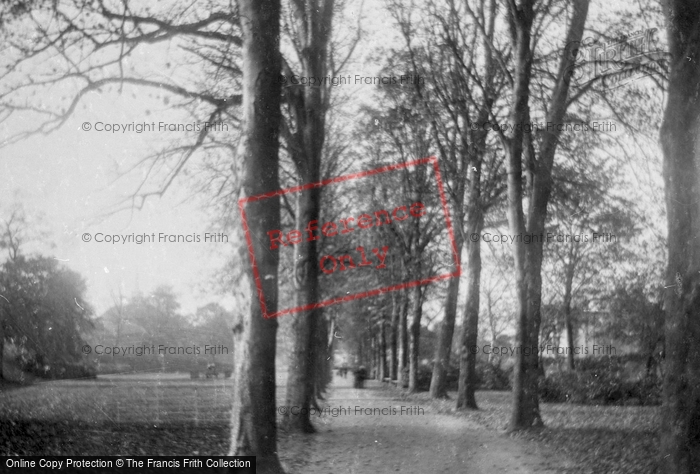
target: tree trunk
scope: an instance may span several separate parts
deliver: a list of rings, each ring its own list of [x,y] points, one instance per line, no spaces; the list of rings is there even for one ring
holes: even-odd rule
[[[525,123],[528,112],[529,90],[532,62],[532,55],[530,50],[531,30],[533,18],[533,0],[524,0],[519,9],[512,8],[510,12],[515,29],[515,64],[513,97],[510,115],[510,122],[515,128],[508,145],[507,154],[508,218],[511,235],[523,235],[525,230],[522,202],[523,195],[522,182],[522,162],[523,140],[522,128],[517,125]],[[525,247],[522,240],[516,240],[513,245],[516,303],[516,346],[513,389],[513,408],[510,425],[511,430],[530,427],[534,415],[527,405],[529,389],[527,384],[526,361],[522,349],[528,345],[526,277],[525,256]]]
[[[381,363],[381,328],[379,328],[375,337],[375,360],[376,358],[375,367],[375,379],[380,381]]]
[[[318,326],[316,332],[316,336],[317,340],[315,345],[316,349],[315,372],[318,375],[315,377],[314,392],[312,400],[323,399],[323,395],[330,384],[332,380],[332,357],[333,353],[332,344],[332,331],[329,338],[329,331],[333,330],[333,323],[329,329],[328,320],[321,314],[317,320]]]
[[[539,239],[526,246],[521,242],[515,242],[514,249],[518,306],[517,315],[517,348],[514,374],[513,407],[510,429],[515,430],[541,425],[537,384],[540,373],[538,344],[541,314],[543,242]],[[539,160],[535,166],[526,228],[523,221],[522,200],[522,172],[523,134],[519,130],[514,133],[509,146],[508,177],[509,221],[512,235],[540,235],[544,234],[548,202],[552,186],[552,168],[560,133],[555,128],[543,136]],[[581,42],[590,0],[581,0],[573,3],[573,13],[565,43],[566,49],[561,58],[557,78],[548,109],[547,123],[561,124],[567,108],[569,87],[576,58],[577,46]],[[530,47],[530,32],[532,24],[532,2],[523,2],[523,8],[511,13],[515,17],[516,34],[516,66],[513,108],[511,112],[511,120],[513,124],[529,122],[528,98],[532,58]],[[528,153],[533,152],[528,145]]]
[[[369,367],[368,378],[374,378],[377,371],[377,340],[375,334],[370,337],[370,345],[369,345],[372,349],[370,353],[372,358],[372,362]]]
[[[543,247],[531,242],[526,250],[526,309],[527,313],[526,328],[528,332],[522,352],[525,370],[523,381],[525,386],[523,400],[524,413],[528,413],[525,418],[528,427],[537,427],[543,424],[539,408],[538,385],[538,379],[541,374],[539,343],[539,335],[541,319],[541,306],[542,284],[541,270],[543,258]],[[545,209],[542,213],[547,214]]]
[[[575,342],[573,332],[573,326],[571,312],[572,291],[574,271],[575,267],[574,265],[572,252],[570,250],[568,262],[566,262],[565,273],[565,289],[563,301],[563,310],[566,330],[567,342],[567,364],[570,371],[575,371],[574,348]],[[576,245],[575,244],[572,239],[570,246]]]
[[[280,0],[238,0],[243,40],[242,54],[243,70],[243,103],[242,107],[243,131],[239,145],[239,156],[244,162],[242,193],[247,196],[279,190],[278,163],[281,88],[280,83],[279,28]],[[263,318],[253,272],[250,266],[247,272],[249,305],[234,328],[234,374],[230,455],[253,455],[257,457],[258,473],[284,473],[277,457],[276,400],[275,364],[277,320]],[[277,279],[279,254],[265,247],[263,237],[269,229],[278,229],[280,224],[280,205],[278,197],[248,203],[245,208],[249,231],[253,237],[249,242],[251,255],[256,255],[258,273],[266,277],[261,279],[265,296],[264,303],[268,311],[273,312],[277,309]],[[242,244],[240,252],[245,253],[249,248]]]
[[[380,329],[380,345],[379,349],[380,359],[379,376],[379,380],[383,380],[387,376],[388,372],[387,367],[387,347],[385,323],[384,319],[384,315],[382,313],[382,317]]]
[[[467,132],[471,141],[470,154],[464,149],[461,160],[461,172],[465,178],[459,180],[455,194],[455,224],[458,230],[455,236],[457,252],[460,257],[463,245],[464,204],[465,179],[471,169],[478,170],[472,175],[476,180],[469,183],[470,195],[470,206],[477,203],[471,200],[480,195],[480,184],[481,163],[486,152],[486,141],[489,130],[484,125],[489,120],[494,100],[493,84],[495,72],[493,55],[491,50],[496,16],[496,2],[492,0],[489,3],[489,10],[487,31],[484,40],[485,62],[484,66],[485,74],[483,82],[483,101],[479,108],[476,123],[481,125],[478,129]],[[447,298],[445,306],[445,319],[442,326],[436,354],[436,360],[431,381],[430,394],[432,398],[443,398],[447,397],[446,386],[446,370],[449,364],[449,360],[456,316],[456,307],[461,279],[457,278],[449,282]],[[468,109],[462,111],[464,120],[469,122]],[[467,235],[481,231],[481,227],[477,230],[470,230]],[[472,293],[478,297],[479,287]],[[474,324],[478,325],[478,314]],[[482,202],[478,200],[478,206],[482,206]],[[478,313],[478,301],[476,305]]]
[[[480,281],[481,265],[480,238],[475,242],[470,239],[467,243],[468,258],[467,263],[467,292],[465,306],[462,342],[460,354],[460,371],[458,388],[457,409],[463,408],[478,409],[475,398],[476,382],[476,366],[478,335],[478,325],[480,298]],[[480,235],[483,225],[483,216],[479,199],[479,187],[478,172],[473,172],[470,196],[470,202],[467,221],[469,234]]]
[[[397,385],[400,387],[406,387],[407,383],[405,369],[408,365],[408,355],[409,351],[408,344],[408,332],[407,323],[408,309],[409,305],[407,292],[404,290],[400,290],[401,300],[399,323],[399,355],[398,359],[399,365],[398,370]]]
[[[5,339],[4,322],[2,318],[0,318],[0,380],[4,380],[4,351]]]
[[[412,291],[411,325],[409,329],[409,373],[408,388],[409,392],[417,392],[417,378],[418,374],[420,334],[422,313],[422,296],[423,292],[421,286],[415,286]]]
[[[396,291],[392,293],[392,314],[391,323],[390,346],[390,357],[389,372],[391,380],[397,380],[398,360],[398,336],[400,313],[401,315],[400,309],[399,298],[400,292]]]
[[[491,347],[496,347],[497,341],[496,326],[495,319],[493,315],[493,304],[491,298],[491,292],[486,292],[487,302],[487,312],[489,320],[489,324],[491,335],[491,339],[490,341]],[[493,350],[491,350],[488,357],[488,363],[492,364],[495,357]]]
[[[552,341],[554,345],[559,345],[561,337],[559,325],[559,318],[557,314],[554,319],[553,325],[552,336]],[[554,356],[557,367],[558,372],[561,372],[561,361],[558,352],[555,352]]]
[[[488,121],[494,100],[492,95],[493,79],[493,69],[492,58],[490,54],[486,58],[486,75],[485,82],[486,86],[484,102],[479,112],[477,123],[482,124],[479,130],[471,131],[471,140],[474,146],[468,163],[469,173],[471,178],[468,184],[467,225],[467,233],[470,237],[467,243],[468,258],[467,263],[467,292],[465,306],[462,340],[462,345],[460,353],[460,370],[458,390],[457,408],[468,408],[477,409],[475,394],[477,380],[476,367],[476,361],[478,338],[478,324],[480,305],[480,285],[481,263],[480,243],[484,219],[484,207],[481,197],[481,170],[483,158],[486,153],[487,128],[483,125]],[[495,2],[491,2],[491,32],[495,16]]]
[[[661,143],[664,155],[664,174],[668,229],[668,262],[666,272],[666,290],[664,303],[666,315],[665,336],[665,363],[661,430],[660,471],[666,474],[687,474],[700,472],[700,239],[700,123],[700,4],[694,1],[666,0],[664,4],[671,57],[667,104],[661,130]]]
[[[450,279],[448,286],[445,307],[444,319],[440,327],[437,344],[435,362],[433,369],[430,387],[430,398],[448,398],[447,393],[446,377],[448,369],[456,318],[460,277]],[[461,252],[461,243],[457,250],[459,255]]]
[[[286,406],[291,407],[299,407],[298,410],[286,410],[285,415],[285,427],[291,431],[309,433],[316,432],[310,420],[311,407],[315,400],[315,384],[318,374],[315,369],[318,350],[317,337],[321,309],[312,309],[290,316],[293,320],[291,328],[292,338],[292,346],[290,354],[286,396]],[[305,306],[318,303],[318,275],[319,271],[316,241],[304,239],[295,246],[295,264],[296,306]],[[321,188],[313,188],[298,193],[296,229],[304,229],[309,222],[319,221]]]
[[[527,378],[529,383],[529,405],[536,414],[532,421],[537,425],[542,424],[539,414],[538,392],[537,388],[538,378],[542,373],[542,367],[539,363],[540,353],[538,349],[538,341],[541,317],[542,280],[541,273],[543,258],[543,241],[540,239],[527,246],[527,263],[528,321],[530,349],[526,355],[528,370]],[[566,50],[560,62],[557,80],[552,96],[547,117],[547,123],[561,124],[568,106],[568,92],[575,62],[577,46],[581,42],[588,11],[590,0],[581,0],[574,3],[573,14],[566,38]],[[560,134],[559,130],[555,129],[546,134],[543,138],[538,164],[534,178],[532,194],[528,211],[528,233],[532,235],[544,235],[547,216],[547,207],[552,188],[552,170]]]
[[[333,377],[333,369],[335,360],[334,356],[335,350],[335,339],[334,335],[336,327],[334,318],[328,320],[321,318],[322,331],[319,331],[319,337],[325,337],[325,341],[320,341],[325,347],[325,351],[318,354],[317,361],[321,365],[323,376],[320,382],[317,386],[316,393],[316,398],[322,398],[321,395],[324,394],[327,388],[331,384]]]
[[[319,349],[316,343],[321,309],[314,309],[295,315],[292,328],[294,342],[290,360],[287,388],[287,401],[289,406],[301,407],[295,416],[289,409],[285,415],[285,424],[290,431],[310,433],[315,431],[311,423],[309,407],[315,403],[315,388],[319,375],[314,362]],[[297,131],[287,138],[293,142],[291,155],[303,184],[319,181],[322,153],[325,140],[325,115],[328,103],[328,93],[326,87],[285,88],[294,119],[294,127]],[[299,47],[302,77],[324,77],[327,71],[328,49],[332,26],[333,0],[307,0],[303,2],[291,2],[297,25],[297,40]],[[304,239],[296,246],[295,273],[297,306],[318,303],[318,274],[317,241]],[[321,188],[314,188],[300,193],[298,201],[297,216],[298,229],[306,228],[307,224],[320,218]]]

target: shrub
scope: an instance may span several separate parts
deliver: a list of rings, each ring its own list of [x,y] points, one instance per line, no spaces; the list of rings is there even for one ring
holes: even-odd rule
[[[477,360],[476,368],[477,380],[477,385],[480,390],[510,390],[512,387],[512,378],[513,370],[512,366],[505,369],[498,365],[494,365],[485,361],[481,361]]]
[[[512,375],[513,371],[512,367],[505,369],[484,361],[477,360],[476,371],[476,380],[478,389],[483,390],[510,390],[512,386]],[[432,378],[432,366],[424,365],[418,366],[417,377],[417,391],[428,391]],[[448,391],[456,391],[458,388],[459,374],[459,368],[452,364],[446,369],[446,387]],[[405,383],[404,387],[406,389],[409,372],[407,366],[403,372]]]
[[[547,377],[540,377],[538,387],[540,400],[544,402],[561,403],[569,401],[571,395],[570,390],[578,384],[576,374],[572,372],[556,372]]]
[[[627,398],[627,386],[618,375],[607,371],[592,371],[588,372],[579,372],[583,388],[584,401],[604,404],[615,404],[622,401]]]
[[[607,370],[581,370],[573,372],[557,372],[539,379],[539,391],[540,399],[545,402],[565,402],[583,404],[621,405],[633,400],[637,400],[640,405],[655,405],[660,403],[661,386],[659,381],[654,375],[635,382],[625,381],[620,372],[613,366],[609,366]]]
[[[631,390],[632,398],[638,399],[640,404],[646,406],[652,406],[661,405],[662,399],[662,380],[653,374],[651,374],[641,379],[632,385]]]
[[[432,371],[431,367],[425,365],[421,365],[418,367],[417,374],[416,387],[418,391],[425,391],[429,390],[429,388],[432,376]],[[402,374],[404,382],[404,388],[408,388],[409,371],[409,366],[404,367]]]

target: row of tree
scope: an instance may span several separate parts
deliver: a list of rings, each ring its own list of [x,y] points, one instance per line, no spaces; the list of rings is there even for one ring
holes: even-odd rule
[[[616,67],[587,80],[573,73],[582,66],[576,57],[589,15],[589,0],[567,2],[526,0],[434,1],[420,7],[423,19],[415,21],[418,9],[412,2],[387,1],[406,45],[387,68],[398,67],[427,80],[387,92],[384,106],[366,115],[383,126],[369,148],[394,147],[394,156],[402,160],[435,154],[439,157],[455,222],[458,254],[466,246],[466,297],[460,355],[459,406],[474,406],[474,359],[466,348],[477,343],[482,245],[464,237],[483,232],[491,208],[506,214],[510,235],[545,235],[554,222],[558,226],[600,228],[611,224],[624,229],[629,219],[619,213],[624,201],[602,213],[588,210],[588,221],[572,222],[578,210],[601,204],[595,198],[598,179],[581,180],[581,170],[589,174],[597,164],[586,140],[577,140],[559,125],[588,122],[605,110],[623,122],[630,96],[609,93],[604,81],[620,74],[650,69],[647,51],[638,51],[623,71]],[[163,174],[154,189],[134,193],[131,204],[139,206],[150,196],[164,194],[188,162],[200,157],[207,173],[201,188],[220,196],[219,204],[233,223],[236,198],[277,191],[286,182],[310,183],[343,170],[336,162],[345,145],[326,133],[333,128],[331,86],[281,85],[280,76],[322,77],[337,74],[346,62],[332,36],[334,12],[343,5],[332,0],[291,1],[282,5],[279,0],[239,0],[236,6],[213,1],[196,9],[80,1],[36,2],[3,9],[2,22],[16,21],[21,27],[2,30],[14,59],[3,73],[2,110],[5,115],[32,112],[40,107],[26,100],[26,89],[65,83],[76,92],[63,102],[40,108],[47,119],[14,139],[54,130],[67,121],[84,95],[112,84],[152,86],[182,98],[178,105],[204,121],[226,119],[241,124],[234,139],[204,129],[189,142],[170,145],[153,157]],[[693,133],[698,128],[698,31],[700,9],[691,1],[667,0],[661,5],[669,30],[668,96],[662,129],[669,232],[666,308],[666,365],[663,464],[666,472],[690,472],[697,463],[700,404],[696,396],[698,332],[698,235],[700,192]],[[280,256],[257,238],[252,241],[265,301],[258,301],[254,277],[248,270],[248,244],[239,232],[240,254],[231,266],[243,304],[235,325],[235,392],[232,419],[232,454],[257,454],[261,472],[282,472],[276,455],[275,366],[277,321],[262,318],[261,304],[274,313],[285,285],[279,284]],[[306,408],[315,403],[326,383],[323,357],[334,322],[318,308],[292,317],[293,339],[285,403]],[[537,348],[542,320],[544,243],[516,241],[512,246],[518,348]],[[398,350],[387,371],[401,378],[403,364],[409,367],[409,388],[415,381],[423,304],[432,287],[416,286],[392,297],[390,345]],[[278,196],[249,203],[246,209],[249,232],[263,236],[289,216],[300,224],[319,219],[327,202],[315,188],[299,193],[295,205]],[[511,430],[541,425],[537,392],[538,351],[521,351],[516,359]],[[293,292],[297,307],[316,302],[324,289],[319,279],[317,240],[295,246]],[[406,255],[391,266],[400,276],[421,277],[431,264],[431,231],[417,226],[393,235]],[[442,396],[454,329],[460,280],[452,279],[448,288],[431,393]],[[167,80],[156,80],[128,62],[135,54],[160,43],[177,45],[181,59]],[[570,311],[575,271],[586,250],[572,245],[564,253],[564,312]],[[401,182],[401,192],[419,198],[422,178],[418,172]],[[287,415],[291,430],[313,431],[308,415]],[[24,63],[43,73],[41,82],[24,75]],[[533,121],[555,126],[531,133],[525,126]],[[378,325],[378,345],[387,343],[383,323]],[[639,11],[627,24],[634,31],[643,15]],[[579,192],[578,183],[591,184],[590,192]],[[488,128],[489,123],[508,123],[510,127]],[[618,214],[618,223],[606,220],[610,214]],[[343,49],[354,50],[353,40]]]

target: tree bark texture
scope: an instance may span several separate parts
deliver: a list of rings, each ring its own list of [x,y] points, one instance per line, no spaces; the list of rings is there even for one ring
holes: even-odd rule
[[[667,102],[660,135],[664,157],[663,170],[668,228],[668,258],[664,304],[666,313],[665,330],[665,351],[660,460],[660,471],[666,474],[700,473],[700,239],[700,122],[700,4],[694,1],[666,0],[663,4],[666,17],[671,60]]]
[[[239,147],[239,156],[243,163],[243,196],[250,196],[279,189],[278,162],[281,88],[279,78],[281,69],[279,49],[280,0],[238,0],[243,38],[242,56],[243,72],[243,132]],[[231,419],[231,442],[230,455],[253,455],[257,457],[258,472],[275,474],[283,472],[277,456],[275,359],[277,320],[264,319],[252,269],[248,267],[246,274],[250,305],[241,316],[234,328],[234,392]],[[257,266],[264,292],[267,311],[274,312],[277,308],[277,280],[279,254],[264,247],[264,239],[254,238],[280,226],[280,205],[278,197],[254,201],[245,206],[249,231],[252,235],[250,252],[257,257]],[[242,253],[248,253],[248,246],[242,246]]]
[[[289,366],[286,397],[288,405],[302,407],[295,415],[288,411],[285,415],[285,424],[290,431],[313,432],[309,407],[316,404],[316,391],[320,381],[316,361],[319,349],[317,342],[321,326],[322,309],[313,309],[293,316],[293,346]],[[291,155],[303,184],[319,182],[321,162],[325,137],[325,118],[328,107],[328,87],[286,87],[285,89],[295,132],[290,132],[288,138]],[[326,76],[334,4],[334,0],[307,0],[290,3],[296,25],[296,39],[303,77],[322,77]],[[318,276],[317,239],[309,241],[305,239],[295,247],[295,260],[296,304],[303,306],[317,303],[319,288]],[[319,219],[321,206],[321,188],[313,188],[300,193],[297,206],[297,228],[304,228],[308,223]],[[294,73],[290,70],[284,70],[289,76]]]

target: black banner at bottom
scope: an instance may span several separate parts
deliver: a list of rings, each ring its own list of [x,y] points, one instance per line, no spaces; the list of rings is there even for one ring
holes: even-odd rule
[[[213,472],[244,474],[254,474],[256,470],[256,460],[254,456],[2,456],[0,463],[0,472],[130,472],[173,472],[182,473],[199,472],[206,470]]]

